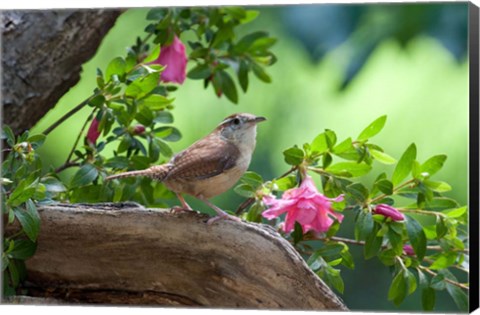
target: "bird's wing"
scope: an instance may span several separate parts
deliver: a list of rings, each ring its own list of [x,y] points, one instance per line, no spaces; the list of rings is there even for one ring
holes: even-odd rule
[[[166,178],[179,178],[187,180],[192,179],[203,179],[215,176],[230,168],[234,167],[240,153],[238,149],[235,145],[220,138],[212,139],[208,137],[195,143],[185,150],[176,155],[170,162],[173,166],[169,172]],[[216,142],[220,144],[216,146],[211,145]]]

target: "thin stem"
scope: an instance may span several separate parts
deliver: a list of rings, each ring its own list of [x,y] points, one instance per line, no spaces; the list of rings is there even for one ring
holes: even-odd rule
[[[444,249],[440,247],[442,246],[437,246],[433,245],[435,246],[427,246],[427,249],[431,250],[440,251],[444,251]],[[452,249],[452,251],[453,251],[461,252],[467,254],[469,253],[469,249],[468,248],[466,249]]]
[[[98,95],[102,92],[98,91],[97,92],[93,94],[85,100],[76,106],[71,110],[61,117],[60,119],[55,122],[42,133],[45,135],[47,135],[62,123],[74,114],[80,110],[90,102],[94,97],[98,96]]]
[[[401,212],[413,213],[417,214],[435,216],[439,216],[448,217],[443,213],[432,211],[423,210],[417,209],[412,209],[396,208]]]
[[[82,127],[71,150],[67,158],[66,163],[70,162],[70,160],[74,152],[76,147],[78,144],[79,140],[85,129],[88,123],[92,118],[96,110],[96,107],[90,114],[87,118]]]
[[[407,181],[393,189],[393,192],[397,192],[397,191],[414,182],[416,181],[413,179],[411,179]],[[370,203],[374,203],[380,200],[389,196],[390,195],[384,194],[381,195],[375,198],[370,200]]]
[[[457,265],[451,265],[451,267],[462,271],[466,273],[469,273],[469,270],[463,268]],[[422,260],[430,264],[433,264],[434,262],[433,260],[426,258],[425,258]]]
[[[71,151],[70,151],[64,164],[59,167],[55,170],[55,173],[59,173],[67,168],[80,165],[78,164],[80,163],[74,163],[79,160],[77,159],[73,162],[70,161],[71,157],[72,157],[76,147],[78,144],[80,138],[84,131],[86,127],[86,126],[93,116],[96,110],[96,107],[90,114],[83,124],[81,129],[72,147]]]
[[[65,163],[61,166],[56,169],[55,168],[55,173],[59,173],[66,169],[70,167],[79,166],[80,164],[76,162],[72,162],[74,161],[71,162],[67,162]]]
[[[451,280],[447,278],[444,278],[444,281],[456,286],[463,289],[468,290],[469,290],[469,287],[461,283]],[[428,268],[420,265],[418,267],[429,274],[434,277],[438,275],[434,272]]]

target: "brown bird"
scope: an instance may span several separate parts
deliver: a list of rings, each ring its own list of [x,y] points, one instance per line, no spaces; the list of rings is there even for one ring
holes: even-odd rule
[[[208,220],[208,224],[212,223],[219,219],[229,219],[239,221],[239,218],[228,214],[207,199],[223,193],[232,187],[248,169],[256,142],[256,124],[267,119],[246,113],[240,113],[228,116],[209,134],[186,149],[177,154],[167,163],[143,170],[126,172],[107,177],[106,180],[136,176],[146,176],[162,182],[172,191],[176,194],[184,209],[192,210],[181,194],[188,194],[201,200],[217,212],[217,216]]]

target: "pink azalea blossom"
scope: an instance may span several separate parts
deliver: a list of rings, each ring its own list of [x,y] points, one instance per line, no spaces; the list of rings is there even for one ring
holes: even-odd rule
[[[386,204],[377,204],[373,212],[376,214],[380,214],[386,217],[389,217],[393,219],[391,220],[398,221],[403,221],[405,218],[403,214],[393,207],[390,206]]]
[[[182,85],[186,77],[186,72],[187,58],[184,44],[180,40],[177,36],[175,36],[171,45],[161,47],[161,51],[159,57],[151,64],[159,64],[167,67],[164,70],[161,74],[161,80],[164,82],[174,82]]]
[[[89,143],[93,145],[95,145],[97,140],[101,133],[98,129],[99,125],[99,122],[95,117],[92,121],[88,130],[86,138]]]
[[[268,219],[273,219],[287,212],[285,222],[282,227],[283,231],[287,233],[292,231],[296,221],[300,224],[304,233],[310,230],[318,232],[326,232],[334,222],[333,217],[341,222],[343,219],[343,215],[333,212],[331,205],[331,201],[339,202],[343,200],[343,194],[333,199],[328,198],[319,193],[311,177],[307,175],[299,187],[288,190],[284,193],[281,199],[277,199],[271,195],[263,197],[263,202],[270,208],[263,212],[262,216]]]
[[[404,245],[403,247],[403,251],[404,251],[406,255],[412,256],[416,255],[415,254],[413,247],[410,245]]]

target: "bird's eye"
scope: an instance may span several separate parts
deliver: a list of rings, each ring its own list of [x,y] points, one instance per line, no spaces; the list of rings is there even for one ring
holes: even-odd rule
[[[238,118],[234,118],[236,119],[233,119],[233,124],[235,125],[239,125],[240,124],[240,120]]]

